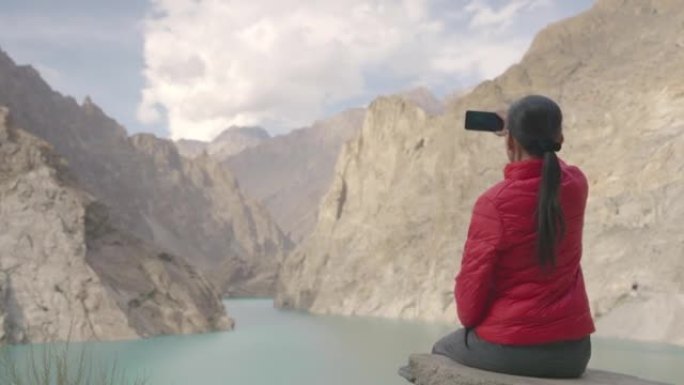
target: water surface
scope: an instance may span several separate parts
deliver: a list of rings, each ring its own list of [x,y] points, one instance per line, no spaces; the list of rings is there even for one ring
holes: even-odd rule
[[[115,362],[132,377],[142,374],[149,379],[149,385],[352,385],[397,385],[406,384],[396,373],[396,369],[406,362],[408,355],[414,352],[427,352],[435,340],[450,331],[448,325],[382,319],[323,316],[273,309],[271,300],[229,300],[226,305],[237,326],[236,331],[200,335],[163,337],[136,341],[76,344],[70,348],[75,351],[84,346],[97,362]],[[594,338],[591,367],[631,374],[650,379],[684,385],[684,348],[658,344],[649,344]],[[24,357],[29,347],[11,347],[11,351],[14,357]]]

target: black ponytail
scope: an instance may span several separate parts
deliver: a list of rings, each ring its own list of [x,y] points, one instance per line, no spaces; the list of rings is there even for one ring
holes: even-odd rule
[[[559,160],[555,153],[561,149],[560,143],[562,120],[562,114],[559,106],[552,100],[543,96],[532,95],[519,100],[509,109],[507,122],[510,133],[530,155],[543,159],[542,175],[538,198],[536,218],[537,224],[537,252],[540,265],[546,269],[552,269],[556,264],[556,251],[558,243],[565,233],[565,221],[559,198],[561,182],[561,169]]]
[[[556,261],[555,254],[557,242],[564,236],[565,230],[565,224],[563,212],[559,200],[559,194],[561,179],[561,171],[559,161],[554,151],[548,151],[544,153],[543,160],[542,178],[539,193],[537,209],[537,249],[539,261],[542,267],[547,268],[551,268],[555,267]]]

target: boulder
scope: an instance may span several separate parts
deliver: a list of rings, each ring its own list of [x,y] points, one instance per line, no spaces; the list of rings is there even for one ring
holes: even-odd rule
[[[581,379],[546,379],[515,376],[485,371],[464,366],[444,356],[425,354],[415,354],[410,357],[408,369],[401,375],[417,385],[554,385],[558,384],[571,385],[666,385],[662,383],[644,380],[636,377],[610,372],[597,370],[588,370]]]

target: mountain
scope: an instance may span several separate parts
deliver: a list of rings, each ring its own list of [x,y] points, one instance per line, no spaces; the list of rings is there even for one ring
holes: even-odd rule
[[[315,225],[320,202],[333,180],[335,164],[343,144],[357,135],[362,127],[366,108],[355,108],[316,122],[312,126],[299,129],[288,134],[267,139],[226,159],[225,163],[235,175],[241,187],[248,195],[257,199],[265,205],[281,229],[286,232],[295,243],[301,242],[311,231]],[[421,87],[401,92],[395,95],[422,108],[432,115],[440,115],[444,110],[444,105],[427,88]]]
[[[225,163],[235,176],[245,194],[263,203],[279,226],[293,241],[298,242],[310,232],[315,223],[319,202],[332,181],[335,163],[343,143],[356,135],[360,129],[365,115],[365,109],[357,108],[348,110],[330,118],[316,122],[312,126],[296,130],[288,134],[271,138],[228,158]]]
[[[176,145],[181,155],[190,158],[194,158],[205,152],[218,161],[224,161],[231,156],[239,153],[244,150],[255,146],[270,138],[270,134],[264,129],[260,127],[247,127],[231,126],[210,142],[183,139],[176,141]]]
[[[407,101],[411,102],[422,109],[430,115],[439,115],[443,113],[445,108],[445,104],[434,96],[434,95],[427,87],[419,87],[412,89],[389,96],[397,96]]]
[[[684,39],[681,34],[684,10],[678,0],[631,1],[599,0],[590,11],[552,25],[540,32],[522,60],[493,81],[485,81],[469,93],[448,103],[445,115],[435,117],[399,98],[380,98],[370,106],[362,132],[343,149],[336,166],[333,185],[325,195],[313,234],[285,259],[279,278],[277,305],[315,312],[456,321],[452,290],[474,201],[487,187],[500,180],[506,161],[501,138],[454,128],[462,124],[466,108],[497,109],[528,93],[548,94],[560,103],[565,113],[564,128],[566,143],[560,157],[583,168],[590,182],[590,198],[586,214],[583,267],[593,310],[600,335],[684,344],[684,235],[679,226],[684,214],[684,182],[684,118]]]
[[[200,155],[206,151],[209,143],[204,141],[188,139],[181,139],[174,142],[177,148],[179,153],[183,156],[191,159],[196,157]]]
[[[255,202],[243,196],[233,176],[215,161],[204,155],[192,160],[181,157],[173,143],[147,134],[128,136],[124,128],[108,116],[88,98],[80,106],[73,98],[65,97],[53,91],[30,66],[18,66],[5,54],[0,51],[0,105],[9,106],[17,125],[52,144],[57,152],[65,158],[81,186],[111,210],[111,220],[114,226],[152,243],[172,254],[182,256],[202,272],[226,295],[267,295],[271,292],[279,261],[290,246],[290,242],[270,219],[266,211]]]
[[[123,339],[173,333],[190,333],[231,328],[232,322],[227,318],[218,294],[208,282],[183,260],[113,227],[110,221],[107,208],[81,189],[67,168],[65,160],[56,154],[49,144],[8,123],[8,109],[0,107],[0,251],[0,343],[44,342],[58,340]]]

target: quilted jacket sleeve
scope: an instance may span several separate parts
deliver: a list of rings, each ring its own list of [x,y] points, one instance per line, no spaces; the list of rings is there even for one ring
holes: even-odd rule
[[[458,315],[462,325],[467,328],[475,328],[484,318],[489,304],[491,291],[493,287],[494,269],[497,257],[497,250],[501,242],[502,234],[501,218],[496,208],[490,199],[485,196],[481,196],[476,203],[474,208],[462,259],[460,272],[456,278],[455,289],[455,296]]]

